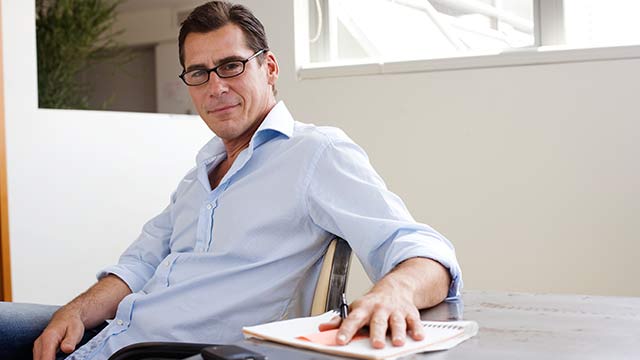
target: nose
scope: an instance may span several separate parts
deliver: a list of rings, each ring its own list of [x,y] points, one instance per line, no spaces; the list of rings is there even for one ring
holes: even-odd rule
[[[207,95],[216,97],[228,92],[228,85],[225,79],[222,79],[216,74],[212,72],[210,75],[209,81],[203,85],[207,87]]]

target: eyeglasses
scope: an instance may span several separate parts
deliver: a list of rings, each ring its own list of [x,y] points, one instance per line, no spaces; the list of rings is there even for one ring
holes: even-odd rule
[[[183,71],[179,76],[187,86],[198,86],[207,83],[210,79],[211,72],[215,72],[219,78],[230,78],[238,76],[244,72],[246,63],[269,50],[267,49],[261,49],[245,60],[235,60],[226,62],[210,69],[196,69],[189,71]]]

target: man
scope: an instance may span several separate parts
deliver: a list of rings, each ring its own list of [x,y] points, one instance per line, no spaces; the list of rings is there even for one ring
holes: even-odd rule
[[[34,359],[53,359],[59,349],[77,359],[103,359],[130,343],[158,340],[225,343],[240,340],[242,326],[308,315],[321,259],[332,233],[347,240],[376,284],[369,292],[352,303],[348,318],[324,324],[322,328],[339,327],[337,342],[345,345],[361,327],[369,325],[372,347],[382,347],[388,329],[394,346],[402,346],[408,334],[416,340],[424,336],[417,309],[433,306],[448,296],[457,296],[462,282],[452,245],[430,227],[415,223],[400,200],[388,190],[369,163],[365,153],[340,130],[295,122],[283,103],[275,100],[275,87],[280,70],[274,53],[270,52],[262,24],[245,7],[214,1],[196,8],[182,25],[179,38],[180,60],[184,70],[181,76],[202,119],[216,135],[198,154],[196,168],[188,173],[172,195],[169,206],[145,225],[139,238],[124,252],[118,264],[100,271],[98,283],[55,313],[48,325],[34,343]],[[100,332],[74,352],[83,337],[91,337],[85,330],[97,328]],[[113,319],[102,329],[106,319]]]

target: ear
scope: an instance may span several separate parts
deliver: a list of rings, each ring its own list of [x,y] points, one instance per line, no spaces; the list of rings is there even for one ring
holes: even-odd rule
[[[265,60],[267,72],[267,76],[268,84],[273,87],[276,83],[279,75],[279,66],[276,58],[274,54],[270,51],[268,51]]]

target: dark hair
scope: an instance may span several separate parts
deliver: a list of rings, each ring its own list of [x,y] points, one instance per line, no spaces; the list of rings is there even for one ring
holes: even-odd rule
[[[216,30],[228,24],[234,24],[241,28],[244,34],[246,45],[255,52],[264,49],[268,49],[268,44],[264,28],[262,24],[253,14],[249,9],[242,5],[234,4],[224,1],[211,1],[194,9],[181,24],[179,36],[179,51],[180,63],[184,69],[184,43],[188,34],[193,32],[198,33],[205,33]],[[264,56],[260,55],[257,60],[262,63]]]

